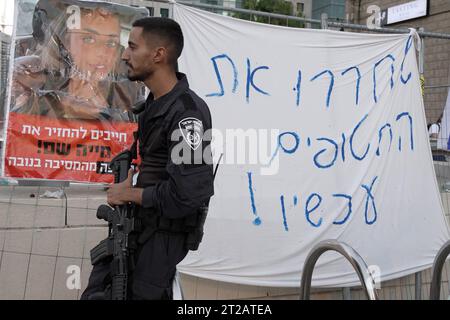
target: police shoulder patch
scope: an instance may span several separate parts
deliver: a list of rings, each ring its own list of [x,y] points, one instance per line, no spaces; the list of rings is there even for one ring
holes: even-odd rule
[[[192,117],[182,119],[179,123],[179,127],[182,133],[184,139],[189,146],[195,151],[200,145],[203,139],[203,125],[202,121],[196,118]]]

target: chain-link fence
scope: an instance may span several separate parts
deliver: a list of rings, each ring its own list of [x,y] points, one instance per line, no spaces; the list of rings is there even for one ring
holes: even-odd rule
[[[0,189],[0,299],[78,299],[87,283],[91,268],[89,252],[107,233],[106,225],[94,217],[98,205],[105,203],[106,197],[104,186],[100,185],[74,184],[61,184],[44,181],[34,183],[2,179]],[[298,297],[299,288],[284,288],[254,287],[208,280],[182,275],[182,282],[185,298],[190,299],[294,299]],[[370,30],[364,26],[346,24],[330,21],[324,16],[319,20],[235,8],[225,5],[191,4],[198,8],[243,19],[259,22],[298,27],[323,28],[333,28],[339,30],[356,30],[360,32],[408,32],[409,30],[384,29]],[[426,270],[420,273],[387,282],[381,284],[380,299],[428,299],[430,290],[431,270]],[[425,103],[429,122],[435,121],[442,112],[444,106],[437,101],[446,100],[450,79],[443,77],[442,83],[425,83]],[[450,220],[450,176],[446,150],[440,150],[434,149],[436,173],[446,214]],[[362,289],[355,287],[336,290],[314,289],[312,299],[365,299]],[[450,295],[450,263],[447,262],[442,274],[441,299],[447,299]],[[424,44],[425,50],[430,41],[448,42],[450,35],[421,33],[425,38]],[[9,49],[2,50],[1,54],[2,68],[8,64]],[[159,8],[167,7],[171,16],[169,3],[158,3]],[[425,74],[430,62],[424,61],[421,56]]]

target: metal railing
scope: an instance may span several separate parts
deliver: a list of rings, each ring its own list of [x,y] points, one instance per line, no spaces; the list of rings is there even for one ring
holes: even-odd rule
[[[340,22],[331,21],[327,21],[327,25],[330,27],[340,28],[374,32],[379,33],[410,33],[410,30],[406,28],[388,28],[384,27],[376,28],[369,28],[368,26],[364,25],[355,24]],[[420,37],[425,38],[447,39],[450,39],[450,34],[443,33],[429,32],[419,30],[418,33]]]
[[[303,274],[301,279],[300,296],[300,300],[309,300],[310,296],[311,283],[314,266],[322,254],[328,251],[335,251],[341,254],[350,262],[357,274],[363,286],[366,296],[370,300],[378,300],[378,294],[375,287],[375,281],[370,273],[366,264],[362,258],[353,248],[346,244],[335,240],[324,240],[315,245],[307,257],[303,269]]]
[[[446,260],[450,253],[450,239],[443,246],[438,253],[433,264],[432,273],[432,279],[430,289],[430,300],[439,300],[440,296],[441,283],[442,271]]]

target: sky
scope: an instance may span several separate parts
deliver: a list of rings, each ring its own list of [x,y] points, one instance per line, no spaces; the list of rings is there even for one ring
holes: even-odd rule
[[[14,14],[14,0],[0,0],[0,31],[1,31],[10,35],[11,35],[12,31],[12,27]]]

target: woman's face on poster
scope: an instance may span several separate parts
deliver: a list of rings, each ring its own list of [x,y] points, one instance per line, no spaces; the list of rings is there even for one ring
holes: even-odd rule
[[[109,74],[114,72],[114,68],[119,57],[120,43],[120,24],[117,16],[103,13],[97,10],[81,14],[80,25],[80,29],[70,29],[67,31],[66,40],[68,44],[68,49],[71,55],[74,65],[74,77],[80,77],[83,79],[97,81],[105,79]]]

